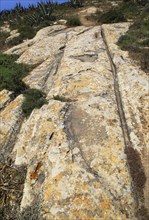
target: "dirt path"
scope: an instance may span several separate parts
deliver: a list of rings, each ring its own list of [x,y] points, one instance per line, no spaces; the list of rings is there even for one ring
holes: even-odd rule
[[[87,26],[92,26],[96,25],[96,21],[94,20],[87,19],[87,16],[91,16],[91,15],[96,13],[97,9],[96,7],[88,7],[84,8],[84,10],[79,11],[78,14],[79,17],[82,24],[82,25]]]

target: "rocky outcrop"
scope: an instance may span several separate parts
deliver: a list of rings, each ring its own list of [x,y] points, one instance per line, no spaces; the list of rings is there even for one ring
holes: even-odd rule
[[[23,81],[31,87],[44,91],[47,95],[48,104],[44,105],[41,109],[35,109],[27,119],[22,122],[10,147],[7,142],[13,136],[9,131],[7,120],[14,125],[21,119],[21,112],[20,107],[22,96],[17,97],[14,101],[7,105],[1,113],[6,129],[6,133],[10,134],[4,141],[6,145],[12,149],[11,154],[15,159],[15,163],[19,166],[24,164],[28,167],[21,206],[22,211],[34,206],[38,198],[39,219],[79,219],[83,220],[92,219],[139,219],[147,219],[148,195],[148,166],[147,157],[148,153],[147,144],[147,119],[145,106],[147,106],[147,77],[129,57],[127,52],[121,51],[116,44],[119,37],[127,31],[129,23],[117,24],[92,27],[79,27],[67,29],[63,26],[59,25],[45,28],[39,31],[34,39],[25,42],[10,49],[7,53],[14,53],[20,55],[18,62],[37,65]],[[13,114],[11,120],[5,116],[10,109]]]

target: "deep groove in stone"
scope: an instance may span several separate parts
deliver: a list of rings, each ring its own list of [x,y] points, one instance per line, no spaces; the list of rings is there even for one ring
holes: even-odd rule
[[[118,79],[117,70],[115,63],[113,61],[112,56],[107,43],[103,28],[101,26],[101,35],[106,48],[107,53],[110,63],[111,66],[114,83],[114,90],[117,104],[119,119],[120,119],[121,127],[123,135],[125,147],[125,152],[127,156],[127,160],[128,168],[132,181],[132,189],[134,194],[134,198],[137,206],[136,214],[139,219],[143,219],[147,217],[146,212],[144,216],[142,216],[141,211],[143,207],[146,210],[143,203],[144,203],[144,196],[143,189],[145,185],[146,179],[145,173],[143,167],[139,153],[133,147],[133,145],[130,138],[129,131],[123,105],[122,99],[119,87],[119,83]]]

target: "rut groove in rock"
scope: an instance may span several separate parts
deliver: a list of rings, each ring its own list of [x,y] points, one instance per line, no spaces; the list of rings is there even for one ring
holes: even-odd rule
[[[103,27],[101,27],[101,36],[102,36],[110,63],[114,82],[114,89],[117,105],[119,118],[120,118],[121,127],[123,135],[125,147],[125,152],[127,156],[128,169],[130,173],[132,184],[132,189],[136,203],[137,207],[136,214],[139,219],[145,218],[142,219],[146,219],[147,219],[147,211],[145,207],[144,206],[144,196],[143,189],[145,185],[146,179],[145,173],[143,167],[139,153],[133,147],[133,145],[130,139],[129,129],[125,115],[122,98],[121,95],[119,87],[119,81],[117,73],[117,68],[112,58],[112,56],[105,36]],[[141,212],[143,212],[143,217],[141,214]]]

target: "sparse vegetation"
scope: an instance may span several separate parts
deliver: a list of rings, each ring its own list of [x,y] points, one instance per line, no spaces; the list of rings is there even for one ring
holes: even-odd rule
[[[17,219],[19,211],[19,208],[23,194],[24,182],[25,182],[26,174],[26,168],[25,166],[17,167],[14,164],[14,163],[11,158],[8,158],[4,160],[6,161],[0,162],[0,219],[3,220]]]
[[[34,108],[39,108],[44,104],[46,103],[45,95],[42,92],[35,89],[29,89],[26,85],[22,80],[29,72],[31,70],[31,66],[25,64],[17,63],[15,62],[17,58],[17,56],[15,55],[10,55],[0,53],[0,90],[7,89],[14,92],[15,97],[16,96],[20,94],[24,94],[25,95],[25,99],[22,106],[23,111],[25,116],[27,117],[31,113]]]
[[[42,92],[36,89],[29,89],[25,94],[25,99],[22,106],[23,111],[25,116],[28,117],[32,111],[33,109],[43,107],[41,106],[47,103],[47,102],[45,98],[45,94]]]
[[[101,23],[113,23],[124,22],[128,20],[128,19],[132,19],[136,18],[139,13],[139,8],[138,4],[133,1],[127,1],[129,2],[124,2],[113,8],[105,12],[99,14],[98,18],[98,22]]]
[[[9,35],[9,33],[1,31],[0,32],[0,51],[2,51],[6,49],[7,47],[7,45],[5,43],[6,39]]]
[[[16,63],[17,56],[15,55],[9,55],[0,53],[0,90],[5,89],[7,89],[14,92],[16,95],[21,93],[25,91],[26,89],[26,85],[22,82],[22,78],[26,76],[27,75],[30,68],[28,65]]]
[[[23,40],[21,35],[10,39],[9,41],[5,42],[8,47],[10,46],[14,46],[19,44],[22,43],[22,39]]]
[[[149,4],[147,0],[142,0],[144,1],[138,0],[135,1],[131,0],[124,0],[117,6],[111,6],[111,8],[105,9],[103,13],[102,12],[98,10],[96,14],[86,18],[91,19],[95,19],[99,24],[108,23],[114,23],[130,21],[134,23],[130,26],[130,27],[128,32],[124,35],[119,38],[118,45],[124,50],[128,50],[131,57],[135,60],[137,60],[143,70],[147,72],[149,71]]]
[[[67,26],[70,27],[80,26],[81,24],[80,19],[77,17],[70,17],[72,18],[68,18],[67,22]]]
[[[133,58],[134,59],[138,61],[144,71],[148,72],[149,70],[149,17],[144,10],[140,16],[140,17],[136,19],[132,25],[130,27],[128,31],[125,35],[121,36],[118,42],[118,45],[124,50],[128,50],[130,54]]]
[[[70,99],[63,96],[57,95],[52,97],[54,98],[52,99],[57,100],[63,102],[71,102],[73,100],[70,100]]]
[[[84,6],[83,5],[83,0],[70,0],[70,2],[71,6],[75,8],[80,7]]]
[[[115,7],[115,9],[112,9],[109,11],[100,15],[98,19],[98,22],[103,23],[112,23],[125,22],[126,20],[126,19],[123,13],[119,10],[118,11]]]

